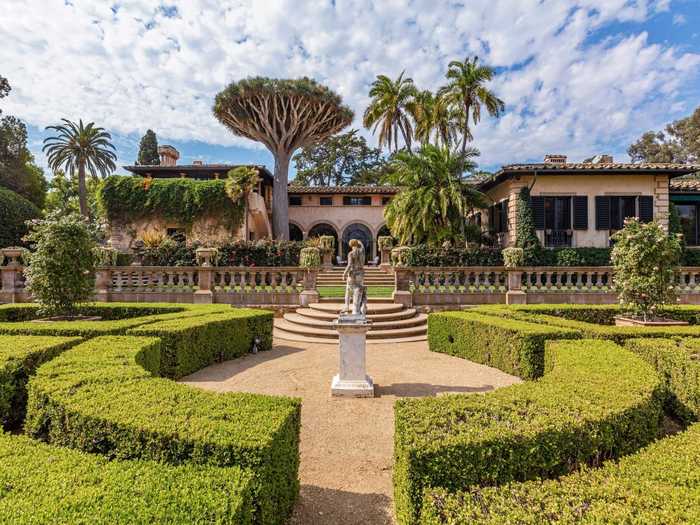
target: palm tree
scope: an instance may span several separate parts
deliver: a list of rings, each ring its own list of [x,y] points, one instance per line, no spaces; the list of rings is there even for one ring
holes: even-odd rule
[[[434,94],[428,90],[423,90],[416,94],[411,114],[415,122],[415,136],[423,145],[432,142],[436,145],[450,147],[457,139],[457,131],[461,123],[461,108],[451,108],[444,96]]]
[[[43,151],[47,154],[48,164],[51,169],[55,171],[62,169],[73,176],[77,168],[80,212],[84,216],[89,216],[86,182],[86,170],[94,179],[99,175],[106,178],[115,168],[115,162],[117,158],[110,134],[100,127],[95,126],[94,121],[84,125],[81,119],[78,124],[62,118],[63,124],[55,126],[49,126],[45,129],[55,131],[58,135],[47,137],[44,141]]]
[[[488,207],[488,198],[462,179],[464,169],[472,170],[477,166],[473,160],[479,153],[475,148],[468,148],[465,156],[451,151],[449,148],[426,144],[413,154],[403,151],[396,154],[392,163],[392,170],[387,177],[387,182],[402,189],[385,209],[385,217],[391,233],[403,244],[420,243],[438,244],[446,240],[454,240],[464,233],[465,217],[471,209]]]
[[[469,124],[470,117],[475,125],[480,121],[482,104],[491,116],[498,117],[505,109],[504,102],[484,85],[493,78],[494,70],[488,66],[480,65],[478,57],[466,58],[464,62],[454,61],[449,63],[446,77],[449,81],[447,85],[440,89],[439,93],[453,109],[459,109],[461,113],[462,152],[463,156],[467,150],[467,142],[473,139]]]
[[[386,145],[390,150],[393,143],[394,151],[398,151],[398,135],[400,131],[406,146],[410,152],[413,133],[413,129],[410,116],[417,90],[411,78],[404,78],[403,71],[395,81],[384,75],[378,75],[376,80],[372,84],[369,94],[372,99],[364,114],[363,121],[364,128],[371,129],[374,134],[379,127],[379,147]]]

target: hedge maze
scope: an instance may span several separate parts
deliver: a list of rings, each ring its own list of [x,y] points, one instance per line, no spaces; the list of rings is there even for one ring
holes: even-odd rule
[[[400,400],[396,407],[395,468],[394,481],[397,518],[401,524],[532,523],[700,523],[700,424],[695,423],[700,416],[700,308],[676,307],[663,312],[666,316],[689,321],[691,326],[667,328],[617,328],[612,325],[619,310],[613,306],[544,305],[514,307],[486,306],[467,311],[432,314],[429,319],[429,342],[431,351],[448,353],[516,373],[529,381],[480,396],[453,395],[430,399]],[[664,435],[663,413],[680,421],[686,428],[675,435]]]
[[[25,436],[0,432],[0,495],[0,521],[8,523],[198,523],[277,524],[287,521],[298,493],[300,399],[239,393],[217,394],[200,391],[172,381],[212,363],[242,356],[250,350],[256,338],[259,351],[271,348],[273,314],[257,310],[233,309],[227,306],[117,305],[86,306],[81,313],[102,315],[103,321],[35,323],[36,307],[0,306],[0,414],[5,430],[17,430],[23,424]]]

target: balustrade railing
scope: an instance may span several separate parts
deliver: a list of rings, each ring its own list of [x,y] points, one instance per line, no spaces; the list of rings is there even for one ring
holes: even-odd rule
[[[521,283],[521,290],[528,292],[573,292],[580,291],[606,293],[612,290],[612,268],[608,267],[527,267],[511,270],[522,274]]]
[[[217,267],[212,269],[214,277],[212,285],[214,290],[218,292],[229,293],[299,293],[303,288],[305,269],[296,267],[256,267],[250,268],[228,267]]]
[[[506,291],[507,281],[507,273],[503,267],[423,267],[410,269],[413,275],[412,282],[413,291],[421,293],[493,293]]]

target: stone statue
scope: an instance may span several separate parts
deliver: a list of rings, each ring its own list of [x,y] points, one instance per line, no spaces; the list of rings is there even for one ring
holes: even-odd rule
[[[364,272],[365,252],[362,242],[356,239],[352,239],[349,243],[351,250],[348,255],[348,262],[345,270],[343,276],[346,281],[345,303],[341,313],[352,313],[352,315],[366,315],[367,307],[366,287],[364,285]],[[351,311],[350,307],[350,299],[351,295],[353,302]]]

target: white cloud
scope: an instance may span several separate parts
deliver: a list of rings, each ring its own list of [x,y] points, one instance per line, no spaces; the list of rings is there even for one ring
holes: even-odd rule
[[[472,0],[464,5],[444,0],[338,0],[334,2],[318,0],[173,0],[169,2],[140,0],[90,1],[38,0],[4,0],[0,16],[0,72],[12,82],[13,94],[2,102],[6,110],[41,128],[63,117],[91,119],[119,134],[140,133],[150,126],[163,138],[260,147],[232,135],[210,115],[214,95],[230,81],[252,75],[284,77],[312,76],[336,89],[357,112],[356,127],[366,103],[369,85],[377,73],[396,75],[404,69],[423,87],[436,88],[441,84],[447,62],[473,53],[503,70],[492,86],[508,104],[508,113],[498,121],[486,118],[477,128],[476,139],[484,164],[497,164],[541,157],[546,152],[567,152],[574,157],[584,157],[602,150],[620,150],[642,131],[662,124],[679,105],[679,94],[697,78],[700,56],[649,42],[646,34],[618,35],[596,43],[596,32],[615,22],[643,22],[656,13],[670,9],[670,0]]]
[[[672,20],[674,25],[685,25],[687,22],[687,18],[682,14],[678,14],[674,15]]]

